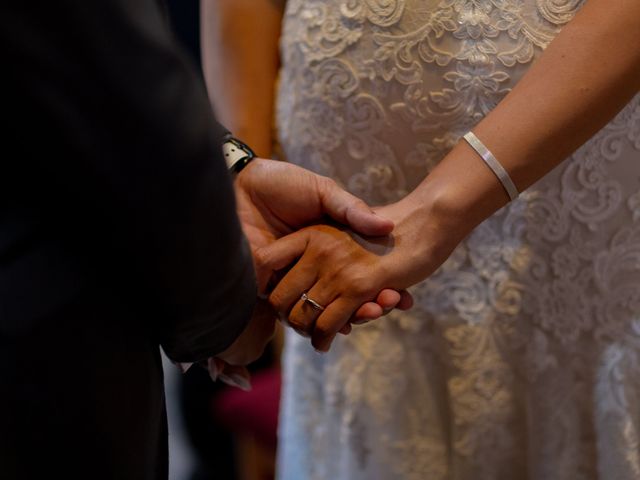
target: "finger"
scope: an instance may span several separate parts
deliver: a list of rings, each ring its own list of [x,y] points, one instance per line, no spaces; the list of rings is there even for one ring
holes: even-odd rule
[[[412,308],[414,304],[414,300],[412,295],[408,291],[404,290],[400,292],[401,297],[400,301],[396,307],[394,307],[400,310],[408,310]]]
[[[290,314],[293,308],[296,304],[301,302],[301,295],[311,289],[315,282],[317,277],[317,270],[315,265],[310,262],[306,262],[303,258],[297,263],[293,267],[278,284],[269,296],[269,302],[281,319],[285,320],[285,323],[300,333],[309,335],[312,329],[311,321],[315,321],[315,317],[308,323],[305,316],[297,316],[292,319]]]
[[[391,310],[397,306],[401,300],[402,296],[398,291],[390,289],[383,289],[378,295],[376,299],[376,303],[385,311]]]
[[[342,297],[338,297],[337,299],[328,305],[316,321],[315,327],[312,336],[312,344],[315,349],[322,352],[328,351],[335,336],[349,320],[357,308],[357,303],[353,300]]]
[[[384,312],[382,308],[378,303],[372,302],[367,302],[358,308],[355,313],[351,320],[355,324],[360,324],[365,323],[371,320],[374,320],[382,316]]]
[[[267,246],[256,249],[254,253],[254,261],[257,270],[261,271],[260,278],[264,278],[269,279],[275,271],[281,270],[293,263],[302,256],[308,244],[308,232],[304,230],[300,230],[277,240]],[[265,284],[258,285],[261,293],[266,289],[266,282],[261,282]]]
[[[340,329],[339,333],[344,335],[348,335],[351,333],[352,329],[352,328],[351,324],[347,323]]]
[[[390,234],[393,231],[394,225],[392,221],[378,215],[363,201],[347,192],[338,186],[336,182],[325,177],[321,177],[318,189],[323,210],[336,221],[351,228],[359,234],[373,236],[382,236]]]
[[[398,305],[402,300],[402,294],[396,290],[388,289],[384,289],[379,294],[375,302],[368,302],[361,306],[356,312],[351,320],[355,325],[361,325],[377,319],[388,313]]]
[[[414,302],[411,294],[405,290],[398,291],[387,289],[379,294],[384,296],[384,299],[379,296],[376,301],[378,305],[382,306],[383,310],[382,316],[385,316],[395,309],[406,311],[413,307]]]
[[[302,330],[309,335],[313,334],[314,328],[317,320],[324,310],[325,306],[331,303],[335,298],[336,294],[323,288],[317,283],[307,291],[306,295],[309,300],[304,300],[301,298],[296,302],[289,313],[288,322],[294,327]]]

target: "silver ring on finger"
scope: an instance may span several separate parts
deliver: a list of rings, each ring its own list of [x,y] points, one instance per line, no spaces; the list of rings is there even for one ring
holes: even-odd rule
[[[301,295],[301,299],[304,303],[308,303],[310,306],[316,310],[321,312],[325,310],[325,307],[321,305],[317,302],[309,297],[306,292]]]

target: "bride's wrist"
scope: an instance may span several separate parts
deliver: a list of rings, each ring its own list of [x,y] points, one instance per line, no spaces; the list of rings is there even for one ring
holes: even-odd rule
[[[423,186],[395,204],[387,215],[396,223],[396,230],[410,229],[414,231],[416,236],[433,238],[447,243],[460,240],[470,232],[473,227],[473,223],[452,185],[431,183]]]
[[[462,149],[453,152],[411,193],[397,203],[385,207],[378,213],[393,220],[395,224],[394,234],[405,239],[405,242],[416,242],[415,248],[419,250],[424,247],[428,251],[444,251],[452,249],[460,242],[481,222],[506,202],[505,194],[501,186],[491,171],[481,161]]]
[[[453,250],[477,225],[507,202],[508,198],[502,186],[496,177],[472,149],[460,144],[435,168],[416,190],[395,204],[388,205],[376,210],[379,214],[394,221],[394,253],[390,259],[390,264],[404,275],[400,280],[410,279],[412,284],[419,281],[432,273],[446,260]]]
[[[427,214],[434,217],[436,222],[463,238],[467,235],[481,222],[507,203],[509,199],[504,188],[495,175],[466,143],[460,142],[405,200],[423,210]]]

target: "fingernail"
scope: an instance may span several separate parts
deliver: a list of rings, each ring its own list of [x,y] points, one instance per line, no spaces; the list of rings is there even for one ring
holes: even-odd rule
[[[373,319],[360,319],[352,321],[352,324],[357,325],[363,325],[371,321]]]
[[[224,374],[220,375],[219,379],[225,383],[231,386],[239,388],[244,391],[250,391],[252,387],[249,380],[238,374],[234,373],[228,375]]]
[[[325,354],[329,351],[331,343],[329,342],[330,343],[325,343],[318,346],[319,347],[314,347],[316,351],[317,352],[321,354]]]

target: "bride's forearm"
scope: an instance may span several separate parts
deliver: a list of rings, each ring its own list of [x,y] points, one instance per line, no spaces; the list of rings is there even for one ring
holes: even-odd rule
[[[502,163],[521,192],[545,175],[605,125],[640,89],[640,0],[589,0],[577,15],[560,33],[512,91],[473,131]],[[464,235],[508,201],[508,196],[497,179],[478,156],[465,142],[461,142],[405,201],[412,206],[441,214],[444,221]]]
[[[270,157],[272,153],[272,133],[275,83],[279,66],[279,55],[278,50],[283,3],[279,0],[203,0],[201,4],[202,60],[206,83],[220,121],[237,136],[249,144],[260,156]]]

